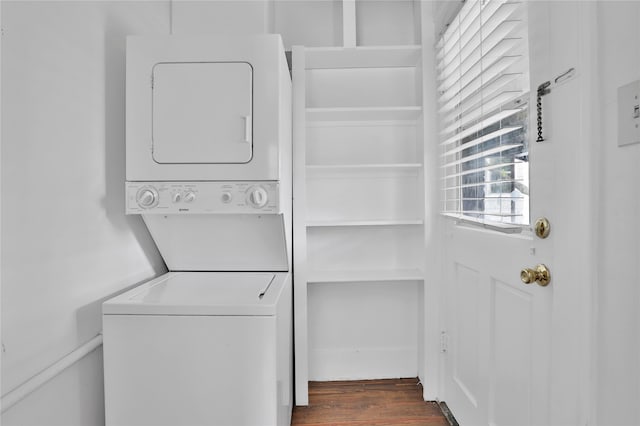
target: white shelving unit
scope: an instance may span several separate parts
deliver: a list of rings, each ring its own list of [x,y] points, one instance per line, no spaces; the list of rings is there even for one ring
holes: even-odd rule
[[[293,48],[294,138],[294,270],[296,404],[308,404],[308,381],[417,376],[421,341],[419,329],[422,312],[424,241],[423,131],[421,46],[394,46],[342,48]]]

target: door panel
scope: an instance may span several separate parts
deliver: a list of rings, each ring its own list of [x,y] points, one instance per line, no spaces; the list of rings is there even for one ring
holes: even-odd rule
[[[531,342],[534,323],[533,313],[534,295],[501,281],[494,281],[492,285],[493,318],[492,323],[492,356],[491,363],[493,370],[491,411],[493,420],[491,424],[508,426],[527,425],[531,416],[531,405],[532,353]],[[507,406],[497,406],[497,402],[508,400],[513,402]]]
[[[153,157],[156,162],[166,164],[197,163],[247,163],[252,157],[252,67],[246,62],[227,62],[225,63],[159,63],[153,67]]]
[[[455,317],[455,340],[456,350],[454,354],[453,379],[460,391],[472,406],[477,407],[477,395],[480,388],[479,383],[478,361],[479,343],[478,339],[481,334],[479,328],[478,318],[479,280],[479,272],[460,264],[455,265],[455,294],[456,312],[465,313]]]
[[[520,281],[519,272],[521,267],[534,265],[538,260],[530,251],[533,240],[531,236],[509,235],[454,225],[449,229],[450,235],[448,257],[453,260],[450,271],[453,286],[449,287],[447,317],[450,344],[445,355],[445,400],[460,424],[478,425],[489,424],[500,426],[535,424],[533,419],[546,418],[546,394],[537,377],[547,377],[550,320],[547,310],[552,292],[550,287],[543,288],[535,284],[526,285]]]

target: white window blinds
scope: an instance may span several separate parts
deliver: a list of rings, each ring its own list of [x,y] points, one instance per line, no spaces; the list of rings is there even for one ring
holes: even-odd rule
[[[443,207],[443,213],[464,219],[486,223],[497,223],[523,225],[529,223],[528,133],[528,93],[529,89],[526,8],[525,3],[503,0],[467,0],[456,17],[443,34],[437,46],[438,80]]]

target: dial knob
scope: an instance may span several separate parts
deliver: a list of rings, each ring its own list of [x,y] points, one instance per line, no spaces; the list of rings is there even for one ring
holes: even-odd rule
[[[175,203],[179,203],[182,199],[182,194],[179,192],[177,192],[172,195],[172,202]]]
[[[248,202],[255,208],[262,208],[267,204],[268,200],[268,193],[262,186],[256,186],[251,188],[248,192]]]
[[[232,201],[233,197],[231,193],[231,192],[226,191],[222,193],[221,198],[222,202],[226,203],[230,203]]]
[[[190,191],[184,194],[184,202],[189,203],[195,201],[196,195],[194,192]]]
[[[158,202],[158,193],[156,189],[152,187],[144,187],[139,190],[136,196],[136,200],[139,206],[146,209],[155,207]]]

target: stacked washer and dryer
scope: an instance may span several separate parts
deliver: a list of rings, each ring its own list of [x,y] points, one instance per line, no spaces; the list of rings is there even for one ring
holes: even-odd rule
[[[291,159],[291,81],[281,39],[278,35],[231,36],[193,36],[129,37],[127,41],[126,90],[126,214],[141,214],[170,272],[103,303],[106,425],[234,425],[289,425],[292,406]]]

